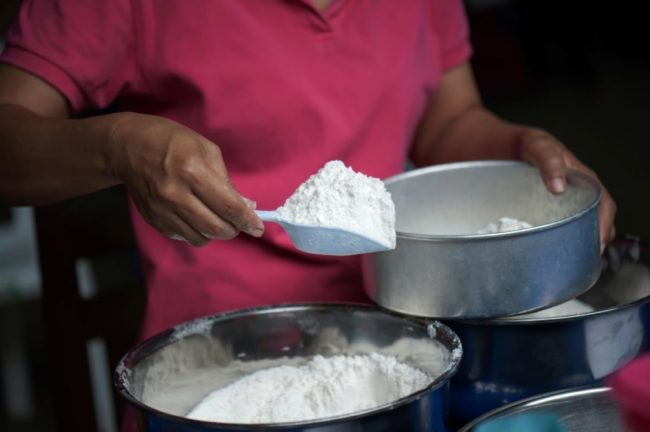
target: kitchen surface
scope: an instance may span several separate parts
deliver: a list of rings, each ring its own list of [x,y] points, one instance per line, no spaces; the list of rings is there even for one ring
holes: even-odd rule
[[[409,170],[384,182],[395,204],[398,219],[386,222],[397,238],[370,244],[381,251],[362,257],[366,294],[379,308],[360,305],[298,304],[239,310],[183,323],[137,345],[139,327],[146,303],[143,268],[130,223],[126,191],[120,186],[43,208],[0,206],[0,430],[10,432],[72,430],[120,431],[124,416],[141,431],[188,430],[242,430],[227,417],[212,416],[226,410],[259,425],[249,430],[336,431],[367,430],[490,431],[641,431],[648,423],[635,402],[647,395],[650,342],[650,208],[647,124],[650,111],[650,64],[639,4],[630,1],[607,7],[558,1],[466,0],[473,50],[472,64],[485,105],[504,118],[550,131],[597,174],[617,202],[616,239],[600,254],[597,227],[598,183],[579,173],[569,173],[567,193],[558,200],[548,192],[534,169],[519,162],[480,161]],[[303,239],[307,252],[329,241],[327,253],[343,255],[385,228],[380,227],[345,245],[346,236]],[[15,0],[0,3],[0,35],[10,26],[20,2]],[[360,379],[387,399],[374,400],[372,392],[353,393],[346,383]],[[356,213],[341,214],[340,221],[357,221],[386,203],[380,200]],[[285,387],[292,398],[289,407],[261,396]],[[347,197],[344,188],[328,199],[342,203]],[[365,178],[350,189],[378,186]],[[218,393],[232,383],[241,384],[234,393]],[[434,194],[439,200],[428,207],[426,194]],[[244,403],[263,408],[237,410]],[[344,375],[351,368],[367,374]],[[318,228],[318,217],[308,223]]]

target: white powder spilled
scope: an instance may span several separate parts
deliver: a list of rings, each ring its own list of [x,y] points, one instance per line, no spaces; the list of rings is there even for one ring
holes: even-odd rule
[[[477,231],[478,234],[484,234],[499,233],[519,230],[533,227],[530,223],[512,218],[508,217],[501,217],[498,222],[493,222],[489,223],[486,227]]]
[[[395,223],[395,207],[390,195],[381,180],[354,171],[338,160],[329,162],[315,174],[302,184],[298,188],[277,211],[280,217],[290,222],[345,229],[370,238],[391,249],[395,247],[396,242]]]
[[[188,414],[188,418],[207,421],[233,423],[270,423],[306,421],[348,414],[377,407],[392,402],[424,388],[432,381],[426,374],[391,357],[373,353],[368,355],[362,355],[325,357],[317,355],[306,364],[299,366],[284,365],[257,371],[240,379],[228,386],[214,391],[204,399]]]
[[[592,312],[596,309],[586,303],[576,299],[573,299],[552,307],[535,312],[507,318],[507,319],[512,320],[534,318],[550,318],[570,316]]]

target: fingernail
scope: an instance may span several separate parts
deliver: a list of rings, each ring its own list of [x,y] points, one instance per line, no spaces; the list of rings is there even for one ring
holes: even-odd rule
[[[247,227],[244,231],[250,235],[256,237],[260,237],[264,234],[264,229],[263,225],[259,226],[255,225],[257,226]]]
[[[248,198],[242,196],[242,198],[247,205],[251,210],[255,210],[256,206],[256,202]]]
[[[207,239],[212,240],[213,240],[217,237],[215,235],[210,233],[204,232],[202,232],[201,235]]]
[[[169,236],[172,240],[180,241],[184,242],[188,242],[187,239],[186,239],[180,235],[174,234],[173,234]]]
[[[607,244],[605,242],[601,242],[600,245],[600,254],[602,255],[605,249]]]
[[[559,178],[552,178],[550,182],[552,192],[559,193],[560,193],[564,192],[565,188],[565,183],[563,179]]]

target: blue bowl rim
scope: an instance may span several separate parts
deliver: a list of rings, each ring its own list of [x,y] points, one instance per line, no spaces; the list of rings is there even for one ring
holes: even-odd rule
[[[510,403],[497,408],[486,413],[480,416],[463,426],[458,432],[471,432],[477,426],[484,421],[491,418],[496,418],[502,414],[522,408],[535,406],[556,400],[560,400],[575,396],[585,396],[604,393],[609,395],[611,387],[589,385],[544,393]]]

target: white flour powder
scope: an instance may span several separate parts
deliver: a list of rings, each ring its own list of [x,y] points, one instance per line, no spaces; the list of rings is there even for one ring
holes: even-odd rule
[[[277,210],[280,217],[290,222],[345,229],[368,237],[392,249],[396,243],[395,222],[395,207],[390,195],[381,180],[355,172],[340,161],[331,161],[297,188],[292,196]]]
[[[330,357],[316,356],[303,366],[279,366],[255,372],[240,379],[228,386],[214,391],[204,399],[188,414],[188,418],[207,421],[237,423],[273,423],[312,420],[358,412],[392,402],[424,388],[431,382],[431,378],[422,372],[396,360],[392,357],[372,353],[368,355],[336,356]]]
[[[519,230],[532,227],[532,225],[527,222],[508,217],[501,217],[498,222],[492,222],[487,225],[484,229],[481,229],[476,233],[481,234],[498,233]]]

